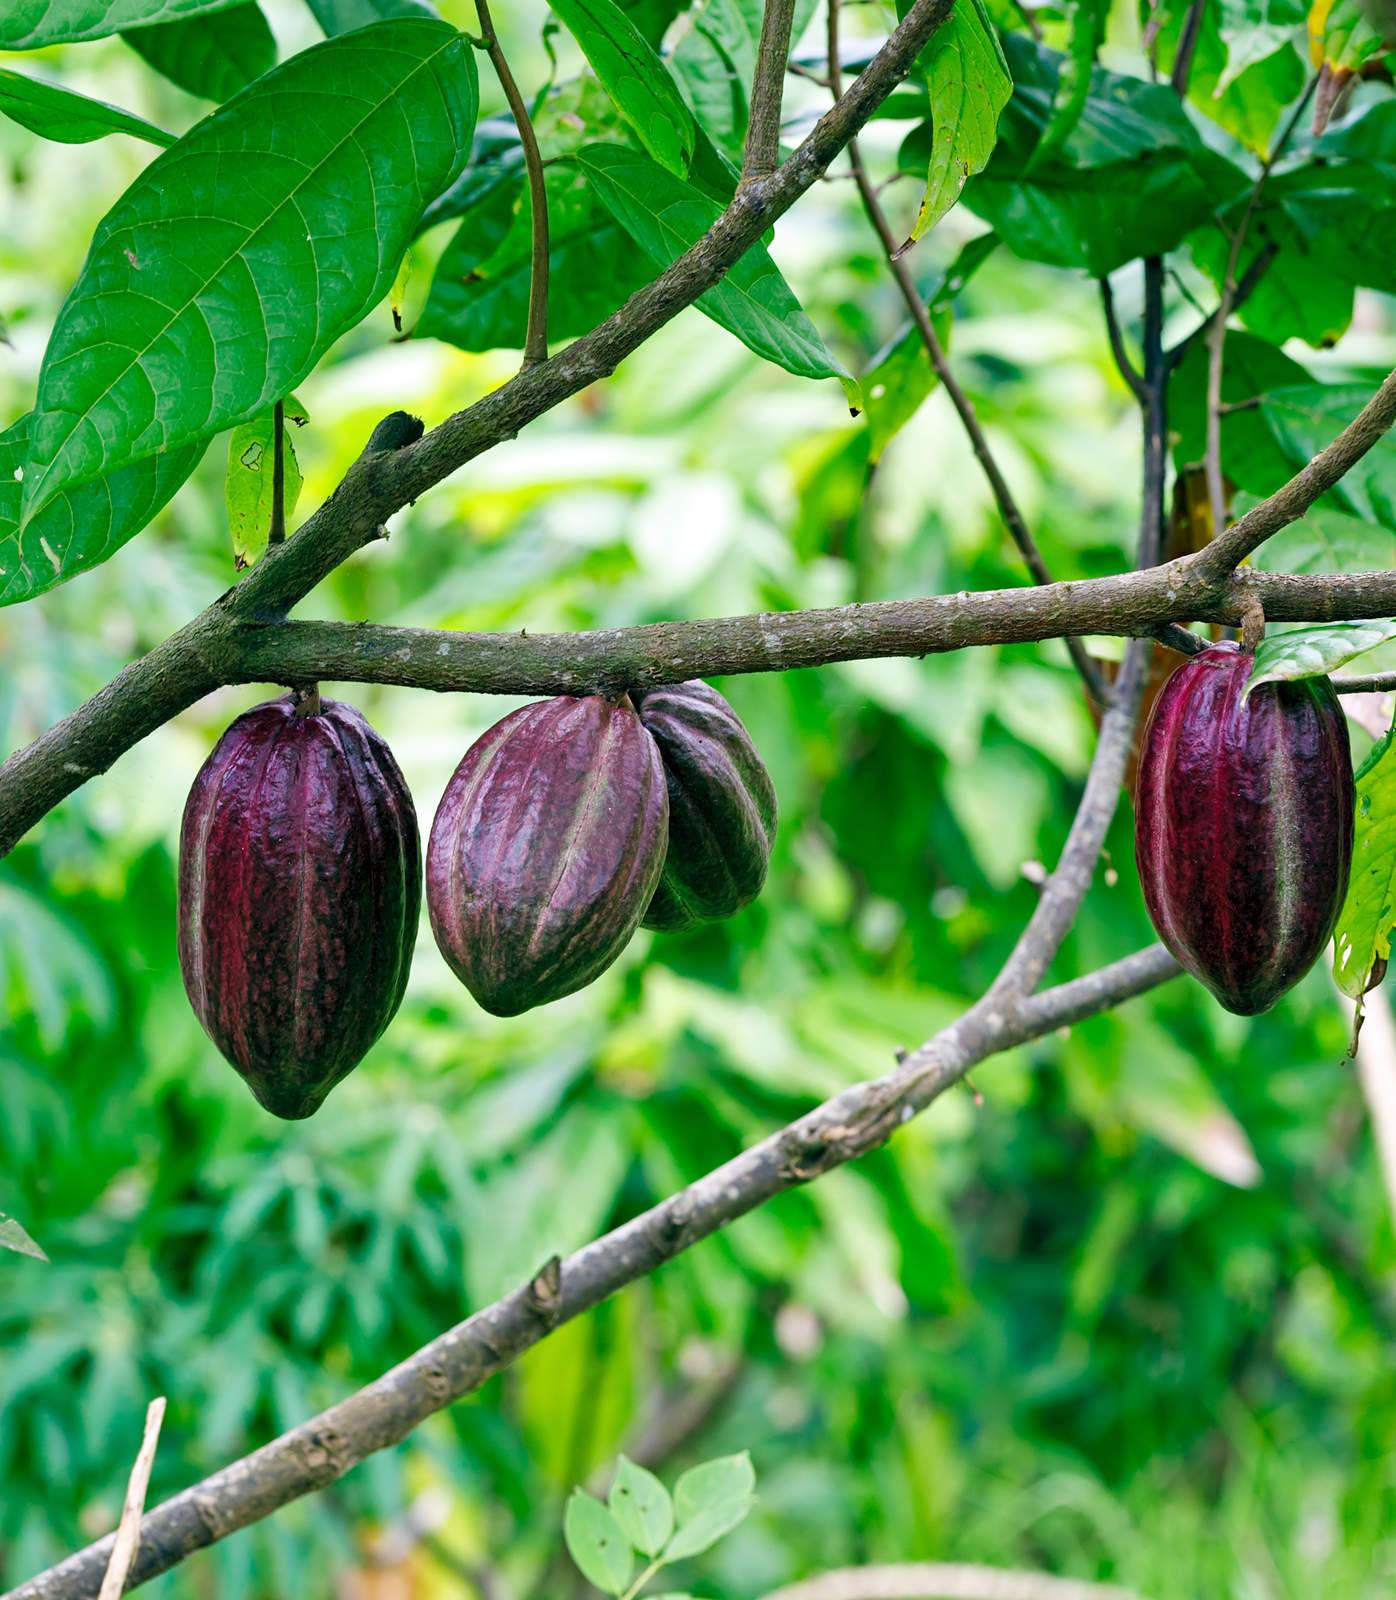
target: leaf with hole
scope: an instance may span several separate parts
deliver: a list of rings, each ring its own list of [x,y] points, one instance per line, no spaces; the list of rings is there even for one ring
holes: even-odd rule
[[[23,505],[26,521],[62,490],[249,419],[301,382],[327,348],[385,295],[423,209],[453,180],[467,157],[477,104],[476,72],[470,48],[455,30],[429,19],[382,23],[311,48],[264,76],[198,125],[143,172],[99,226],[81,277],[58,315],[41,371]]]
[[[1379,620],[1338,622],[1268,634],[1257,648],[1251,674],[1246,687],[1246,696],[1264,682],[1296,680],[1330,673],[1360,655],[1396,637],[1396,620]]]
[[[72,144],[88,143],[113,134],[125,134],[166,148],[176,142],[174,135],[118,107],[7,68],[0,68],[0,113],[29,130],[51,141]]]
[[[225,496],[236,568],[241,570],[255,563],[267,549],[274,507],[274,408],[233,429],[229,441]],[[304,409],[294,397],[285,401],[283,429],[283,512],[287,531],[303,482],[293,443],[294,431],[309,421]]]
[[[21,527],[22,476],[30,445],[32,415],[26,415],[0,435],[0,606],[23,602],[108,559],[153,520],[193,471],[203,452],[203,442],[146,458],[107,476],[61,492]]]
[[[670,1537],[674,1522],[674,1507],[667,1490],[655,1475],[621,1455],[608,1500],[609,1507],[622,1531],[636,1549],[650,1557],[658,1555]]]
[[[584,1577],[598,1588],[609,1594],[620,1595],[625,1589],[633,1572],[634,1560],[631,1548],[611,1511],[579,1487],[574,1490],[566,1505],[564,1521],[564,1536],[570,1554]]]
[[[763,358],[801,377],[839,379],[856,407],[862,402],[856,385],[831,357],[818,333],[766,250],[753,244],[720,282],[697,299],[698,308]],[[667,269],[711,227],[721,212],[716,203],[639,152],[608,144],[589,144],[577,156],[592,189],[656,266]]]

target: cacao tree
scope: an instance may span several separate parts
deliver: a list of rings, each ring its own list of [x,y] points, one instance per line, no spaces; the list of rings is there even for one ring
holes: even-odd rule
[[[139,1586],[307,1496],[322,1519],[388,1448],[495,1376],[625,1316],[632,1285],[710,1271],[721,1229],[806,1187],[822,1229],[851,1238],[868,1195],[928,1230],[905,1174],[869,1180],[906,1125],[992,1057],[1029,1047],[1069,1060],[1072,1038],[1167,984],[1186,1017],[1148,1023],[1162,1088],[1132,1086],[1150,1135],[1238,1189],[1257,1182],[1254,1152],[1194,1064],[1199,1038],[1260,1039],[1215,1013],[1268,1013],[1304,979],[1330,1031],[1348,1027],[1321,969],[1361,1008],[1384,977],[1396,915],[1387,661],[1396,630],[1390,309],[1396,120],[1384,14],[1348,6],[1280,13],[1226,0],[1129,7],[883,0],[564,0],[508,8],[411,0],[12,0],[0,10],[0,110],[17,222],[61,200],[31,173],[81,171],[102,196],[73,260],[4,262],[11,422],[0,435],[0,701],[8,753],[0,769],[0,973],[13,1015],[0,1056],[17,1198],[0,1188],[0,1271],[39,1275],[82,1263],[23,1209],[63,1163],[64,1066],[106,1088],[106,1116],[157,1116],[172,1175],[144,1205],[199,1216],[222,1179],[176,1159],[193,1114],[176,1088],[154,1100],[105,1060],[159,1030],[222,1117],[222,1053],[268,1113],[301,1122],[362,1062],[369,1142],[400,1120],[414,1141],[385,1188],[433,1195],[426,1224],[373,1225],[380,1287],[285,1265],[361,1239],[353,1185],[253,1106],[257,1159],[228,1186],[229,1238],[295,1241],[274,1271],[253,1247],[203,1276],[172,1243],[160,1268],[240,1346],[239,1297],[275,1286],[274,1321],[313,1350],[239,1433],[215,1420],[139,1522],[53,1563],[37,1507],[0,1508],[0,1574],[22,1600]],[[1,1395],[18,1451],[56,1459],[49,1411],[25,1405],[40,1374],[93,1373],[123,1426],[171,1334],[152,1300],[150,1348],[123,1367],[58,1324],[89,1287],[60,1275],[57,1300],[0,1326],[30,1356]],[[177,888],[167,852],[87,922],[54,913],[48,887],[106,848],[101,794],[127,782],[159,835],[182,826]],[[462,1018],[488,1072],[442,1126],[394,1113],[394,1084],[436,1069],[423,1018]],[[98,625],[71,607],[123,576],[111,681],[26,683],[27,629],[55,628],[75,658]],[[1055,351],[1014,331],[1032,295],[1064,326],[1087,301],[1109,377],[1053,387]],[[138,1016],[124,986],[147,910],[178,954],[184,989]],[[672,446],[693,415],[729,409],[722,470],[752,498],[739,514]],[[781,992],[797,945],[808,966],[864,980],[858,1023]],[[512,453],[541,438],[535,524],[490,512]],[[649,530],[617,554],[603,525],[654,445]],[[976,663],[1010,647],[1037,688],[974,709]],[[416,1010],[408,994],[423,888],[441,960]],[[413,784],[396,715],[454,771],[429,795]],[[643,1061],[661,1035],[697,1076],[671,1104]],[[890,1293],[861,1235],[836,1304]],[[1064,775],[1050,729],[1096,726],[1088,767]],[[972,898],[927,845],[933,833],[984,867]],[[894,528],[909,487],[937,512],[932,538]],[[773,445],[800,461],[797,495],[762,488]],[[74,1180],[110,1207],[117,1174],[73,1156]],[[837,1058],[817,1079],[791,1077],[789,1039]],[[1129,1219],[1108,1213],[1092,1238],[1119,1271]],[[755,1006],[734,952],[774,950]],[[214,1395],[235,1366],[210,1354],[207,1374],[159,1368]],[[195,731],[186,803],[164,762]],[[568,1491],[619,1440],[554,1470]],[[969,505],[992,531],[974,554],[955,519]],[[420,1318],[385,1306],[421,1270]],[[872,725],[895,716],[921,743],[891,747]],[[622,607],[607,599],[615,568],[642,572]],[[1132,910],[1093,923],[1124,875]],[[1013,755],[979,737],[991,716],[1017,739]],[[562,1583],[547,1556],[528,1575],[539,1593]],[[793,1254],[765,1285],[784,1307]],[[606,1406],[582,1375],[576,1413]],[[477,1219],[458,1276],[460,1214]],[[415,814],[434,809],[424,865]],[[1046,827],[1059,789],[1074,814]]]

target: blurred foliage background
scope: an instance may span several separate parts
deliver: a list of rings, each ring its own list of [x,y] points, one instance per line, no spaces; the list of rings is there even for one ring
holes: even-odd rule
[[[528,1275],[951,1020],[995,973],[1035,901],[1025,863],[1056,858],[1090,753],[1091,722],[1063,649],[1056,643],[723,682],[773,771],[782,811],[772,879],[760,902],[731,923],[683,936],[640,935],[618,965],[584,993],[511,1022],[487,1018],[449,976],[424,926],[403,1013],[312,1123],[279,1124],[260,1111],[189,1013],[175,961],[174,866],[181,800],[219,731],[264,691],[214,694],[60,807],[0,869],[0,1210],[22,1219],[52,1260],[0,1259],[0,1583],[14,1583],[113,1525],[148,1397],[170,1396],[151,1499],[173,1492],[359,1385]],[[150,1588],[160,1598],[567,1593],[560,1504],[625,1448],[672,1471],[702,1456],[749,1447],[759,1470],[758,1514],[685,1581],[702,1594],[745,1600],[812,1569],[871,1560],[965,1559],[1117,1581],[1157,1600],[1368,1600],[1396,1589],[1396,1242],[1336,999],[1321,967],[1272,1015],[1245,1022],[1184,982],[991,1063],[876,1156],[779,1199],[550,1339],[511,1371],[324,1493],[218,1545]],[[836,386],[788,379],[690,310],[602,383],[442,485],[323,587],[303,614],[462,628],[566,629],[1017,584],[1022,574],[950,406],[934,391],[877,460]],[[1055,573],[1101,575],[1132,561],[1140,455],[1134,404],[1112,367],[1091,280],[995,252],[956,302],[950,352]],[[33,737],[232,582],[219,442],[155,526],[99,570],[0,617],[0,727],[6,752]],[[150,154],[129,140],[59,148],[0,121],[0,419],[29,406],[46,333],[97,220]],[[506,378],[517,355],[397,340],[385,305],[302,388],[303,512],[328,493],[389,403],[435,420]],[[847,181],[829,181],[780,226],[778,258],[833,350],[860,372],[903,333],[903,312]],[[492,699],[346,687],[394,747],[426,823],[459,755],[508,705]],[[1149,942],[1124,805],[1100,876],[1053,973],[1064,979]],[[179,129],[204,111],[116,42],[43,53],[44,72]],[[1303,351],[1310,372],[1360,380],[1394,354],[1389,301],[1362,290],[1352,329],[1334,352]],[[498,18],[521,79],[544,80],[541,3]],[[928,287],[984,223],[960,209],[910,259]],[[425,235],[406,300],[411,325],[450,228]],[[317,36],[290,0],[266,8],[286,52]],[[1137,66],[1138,28],[1116,16],[1112,49]],[[868,147],[889,170],[901,131],[879,124]],[[918,192],[908,183],[884,197],[906,225]],[[793,84],[795,115],[819,92]]]

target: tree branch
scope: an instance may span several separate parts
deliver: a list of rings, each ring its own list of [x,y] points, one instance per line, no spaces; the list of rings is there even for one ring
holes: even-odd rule
[[[524,155],[530,202],[531,224],[531,272],[527,322],[522,364],[525,369],[546,362],[548,351],[548,312],[550,255],[548,205],[543,164],[528,108],[512,73],[494,27],[487,0],[476,0],[476,8],[486,49],[519,134]]]
[[[1145,391],[1142,378],[1129,357],[1118,320],[1112,286],[1107,275],[1098,280],[1103,312],[1111,353],[1120,374],[1136,399],[1143,405],[1145,398]]]
[[[193,1554],[302,1496],[332,1483],[364,1458],[401,1440],[424,1419],[477,1388],[553,1330],[774,1196],[876,1148],[987,1057],[1098,1013],[1177,975],[1179,968],[1161,946],[1151,946],[1101,970],[1007,1007],[981,1002],[880,1079],[855,1085],[560,1263],[552,1261],[529,1283],[445,1333],[363,1389],[159,1506],[144,1518],[132,1585],[142,1584]],[[80,1600],[99,1584],[112,1541],[109,1536],[13,1590],[6,1600]]]
[[[779,142],[784,83],[797,0],[765,0],[762,28],[751,92],[748,128],[744,148],[742,182],[746,183],[769,176],[779,163]]]
[[[764,1600],[1142,1600],[1135,1592],[1115,1586],[1083,1582],[1036,1573],[969,1564],[923,1563],[895,1565],[875,1565],[835,1570],[782,1588],[767,1595]]]

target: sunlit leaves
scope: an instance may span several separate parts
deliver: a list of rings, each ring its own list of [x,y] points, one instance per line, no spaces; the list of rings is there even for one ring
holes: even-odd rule
[[[1394,730],[1390,730],[1374,746],[1356,774],[1356,810],[1353,860],[1348,890],[1335,933],[1334,977],[1341,991],[1358,1000],[1381,974],[1390,955],[1392,935],[1396,928],[1396,753],[1393,749]]]
[[[22,527],[20,521],[22,475],[30,444],[32,416],[26,415],[0,435],[0,606],[27,600],[106,560],[149,523],[191,473],[203,450],[201,442],[140,460],[105,477],[60,492]]]
[[[38,135],[57,142],[73,144],[87,143],[114,134],[126,134],[164,148],[175,143],[175,136],[118,107],[7,68],[0,68],[0,113]]]
[[[994,25],[980,0],[956,6],[947,22],[937,30],[921,59],[929,90],[932,137],[926,190],[910,235],[913,240],[922,238],[956,202],[969,177],[983,168],[995,147],[999,117],[1014,89]]]
[[[382,298],[425,205],[451,182],[466,158],[476,110],[476,74],[470,48],[455,30],[427,19],[386,23],[313,47],[267,75],[200,124],[143,172],[98,228],[84,271],[58,317],[41,372],[23,506],[27,518],[65,488],[104,475],[158,451],[176,449],[256,414],[299,382],[333,341]]]
[[[163,23],[214,12],[239,4],[243,0],[6,0],[0,11],[0,50],[22,50],[103,37],[130,28]]]
[[[1246,689],[1247,694],[1265,682],[1297,680],[1330,673],[1358,656],[1396,637],[1396,621],[1388,619],[1338,622],[1271,633],[1259,644]]]
[[[706,232],[720,215],[718,204],[639,153],[616,145],[586,145],[578,158],[594,191],[657,268],[667,268]],[[852,384],[827,351],[822,340],[772,260],[762,246],[754,245],[739,259],[720,282],[697,299],[698,308],[737,337],[755,353],[797,375],[813,378],[835,377]]]

